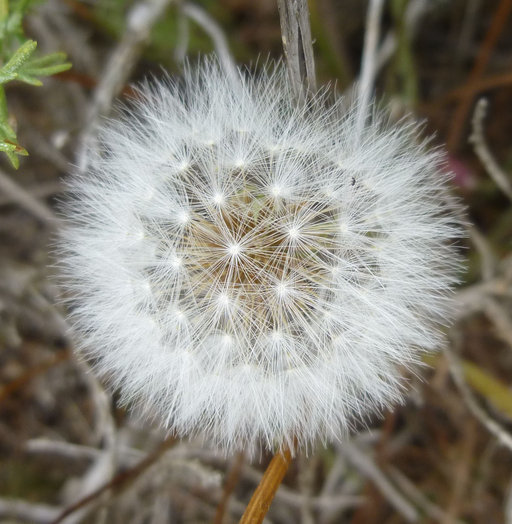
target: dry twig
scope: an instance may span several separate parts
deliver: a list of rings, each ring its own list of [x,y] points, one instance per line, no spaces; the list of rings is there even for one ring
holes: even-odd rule
[[[29,522],[32,524],[48,524],[55,519],[61,510],[57,507],[48,505],[31,503],[23,500],[18,500],[0,499],[0,517],[3,522],[12,522],[12,518],[19,522]]]
[[[472,84],[481,77],[485,70],[498,39],[506,25],[507,20],[512,10],[512,0],[501,0],[495,12],[486,35],[480,49],[472,70],[465,83]],[[460,101],[453,115],[451,128],[447,141],[448,149],[453,151],[458,148],[463,131],[465,127],[467,116],[470,110],[473,98],[473,94],[469,91]]]
[[[497,333],[501,339],[507,343],[510,349],[512,349],[512,319],[509,311],[496,300],[492,297],[487,297],[482,304],[487,317],[492,321],[497,330]]]
[[[450,371],[454,381],[461,394],[463,399],[470,411],[487,429],[491,433],[496,437],[500,444],[505,446],[512,451],[512,436],[503,425],[492,419],[480,405],[464,378],[464,373],[458,355],[453,351],[451,347],[447,346],[445,352],[449,365]]]
[[[442,508],[435,504],[423,493],[418,489],[414,483],[405,476],[402,472],[395,468],[390,468],[390,474],[393,480],[396,484],[423,513],[432,519],[432,522],[445,522],[447,517],[446,513]],[[457,524],[462,524],[462,522],[457,520]]]
[[[222,524],[229,499],[236,487],[238,482],[245,457],[243,452],[239,452],[235,458],[227,475],[221,499],[217,507],[216,514],[214,520],[214,524]]]
[[[168,6],[171,0],[148,0],[144,2],[136,3],[131,9],[127,17],[127,25],[124,35],[105,65],[88,111],[87,122],[81,137],[82,148],[78,157],[78,167],[81,172],[87,169],[89,155],[88,148],[93,145],[96,133],[95,129],[99,117],[108,113],[112,105],[113,100],[128,79],[135,65],[140,49],[149,36],[151,29]]]
[[[43,438],[29,439],[25,445],[25,451],[33,455],[39,455],[48,458],[58,458],[70,461],[81,461],[83,460],[94,461],[101,455],[102,451],[94,447],[75,444],[63,441],[52,440]],[[133,467],[143,456],[142,452],[133,448],[127,448],[121,447],[119,451],[121,467]]]
[[[384,0],[370,0],[370,2],[367,13],[363,53],[362,59],[360,79],[358,87],[358,103],[357,126],[358,131],[361,132],[364,126],[369,113],[369,105],[373,91],[374,83],[376,72],[376,63],[377,51],[380,35],[380,27],[383,8]]]
[[[58,226],[59,220],[51,208],[33,196],[21,186],[5,173],[0,170],[0,189],[11,201],[16,203],[26,211],[49,227],[54,228]]]
[[[61,524],[67,517],[96,500],[105,493],[115,489],[120,489],[130,482],[134,480],[140,476],[162,456],[175,442],[175,437],[169,437],[158,446],[156,450],[148,455],[132,468],[117,475],[111,480],[88,495],[79,500],[64,510],[51,524]]]
[[[312,43],[307,0],[278,0],[283,47],[286,59],[289,77],[297,99],[301,101],[309,94],[314,93],[316,89],[315,64]]]
[[[403,517],[408,522],[417,522],[419,519],[419,515],[416,509],[394,485],[390,480],[371,458],[365,453],[352,441],[346,440],[342,444],[338,444],[337,448],[345,457],[361,474],[370,479],[389,502]]]
[[[319,510],[324,510],[328,512],[333,512],[360,505],[364,502],[364,497],[358,495],[344,494],[340,495],[339,493],[334,493],[311,497],[309,502],[312,507]],[[282,485],[276,494],[275,499],[279,502],[300,510],[303,503],[303,496],[287,487]],[[246,479],[256,483],[261,482],[262,474],[246,464],[243,469],[243,474]]]
[[[188,17],[195,22],[209,35],[213,42],[216,53],[225,71],[235,81],[238,75],[236,68],[228,46],[227,40],[225,35],[220,27],[212,17],[202,8],[194,4],[186,2],[182,4],[182,12]]]
[[[483,128],[483,121],[486,115],[488,104],[487,100],[482,98],[477,103],[474,112],[472,122],[472,133],[468,140],[473,144],[475,152],[484,166],[487,172],[493,179],[496,184],[509,199],[512,200],[512,184],[507,174],[501,168],[492,154],[485,139]]]

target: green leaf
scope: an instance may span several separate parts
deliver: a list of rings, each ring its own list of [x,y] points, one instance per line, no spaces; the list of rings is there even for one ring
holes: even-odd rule
[[[0,151],[7,152],[12,152],[18,154],[16,155],[24,156],[28,156],[28,154],[27,150],[17,143],[10,142],[10,141],[9,141],[4,140],[0,141]]]
[[[51,66],[63,63],[66,60],[67,56],[64,52],[55,52],[41,57],[37,57],[31,58],[27,64],[35,68],[42,68]]]
[[[17,155],[15,153],[6,151],[6,154],[11,163],[15,170],[19,168],[19,159]]]
[[[23,36],[23,30],[22,26],[23,18],[27,13],[33,2],[30,0],[22,0],[20,1],[11,2],[11,12],[7,20],[6,27],[6,31],[10,34],[14,35]]]
[[[6,142],[2,140],[1,142],[0,140],[0,151],[3,152],[10,152],[14,153],[18,147],[17,144]]]
[[[31,75],[23,73],[18,73],[16,80],[24,82],[30,85],[37,86],[41,86],[43,85],[42,81],[38,79]]]
[[[8,122],[8,113],[4,88],[0,84],[0,152],[4,152],[7,156],[15,169],[18,169],[19,165],[19,160],[18,155],[26,156],[28,153],[23,147],[18,144],[16,134]]]
[[[18,156],[28,156],[27,150],[18,144],[3,140],[0,140],[0,152],[4,152],[6,154],[14,168],[18,169],[19,165],[19,161]]]
[[[6,121],[8,117],[8,113],[6,99],[4,87],[0,85],[0,121]]]
[[[54,53],[46,56],[31,59],[23,65],[18,72],[17,79],[24,82],[37,86],[42,85],[42,82],[36,77],[53,75],[69,69],[72,65],[68,62],[63,62],[66,58],[65,53]]]
[[[8,121],[0,121],[0,137],[5,138],[11,141],[16,143],[17,142],[17,138],[16,134],[12,128],[7,122]]]
[[[18,77],[18,72],[28,60],[37,47],[37,43],[33,40],[29,40],[17,49],[11,58],[0,70],[0,84],[3,84]]]
[[[39,77],[53,75],[69,69],[71,65],[66,59],[66,55],[62,53],[54,53],[40,57],[32,57],[37,45],[35,41],[26,39],[23,29],[23,20],[28,11],[38,0],[0,0],[0,64],[4,64],[0,69],[0,151],[6,154],[14,168],[19,168],[19,156],[25,156],[29,154],[18,142],[15,130],[10,125],[5,93],[2,85],[13,80],[18,80],[36,86],[43,85]]]
[[[28,71],[31,75],[38,76],[50,76],[61,72],[70,69],[72,65],[68,61],[63,63],[56,63],[50,66],[45,67],[33,68],[28,69]]]
[[[44,67],[33,67],[29,64],[20,71],[18,75],[20,79],[22,75],[35,76],[50,76],[61,72],[67,70],[71,68],[71,63],[57,63]]]
[[[0,23],[2,23],[7,19],[9,12],[9,5],[8,0],[0,0]]]
[[[4,88],[0,84],[0,139],[5,138],[16,144],[17,140],[16,134],[8,122],[8,112]]]

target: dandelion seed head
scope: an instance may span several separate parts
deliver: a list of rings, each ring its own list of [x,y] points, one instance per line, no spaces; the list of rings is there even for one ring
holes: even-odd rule
[[[270,448],[295,441],[301,446],[340,437],[363,417],[401,400],[400,368],[415,365],[423,351],[435,349],[443,340],[438,326],[449,318],[449,294],[456,280],[458,258],[451,244],[460,234],[460,218],[441,170],[442,153],[428,150],[412,124],[392,126],[377,112],[357,137],[355,109],[342,100],[328,101],[326,92],[304,105],[296,105],[285,73],[279,65],[256,76],[241,74],[238,80],[223,75],[215,60],[206,60],[196,69],[188,69],[182,82],[165,81],[142,87],[133,114],[105,127],[101,135],[107,153],[94,159],[87,175],[73,177],[70,184],[75,196],[66,209],[71,222],[61,242],[64,270],[75,299],[74,319],[82,336],[81,347],[129,401],[135,400],[180,436],[202,434],[224,450]]]

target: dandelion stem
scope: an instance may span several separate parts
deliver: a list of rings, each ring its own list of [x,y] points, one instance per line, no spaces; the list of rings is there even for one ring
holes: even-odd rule
[[[288,469],[292,459],[290,448],[286,448],[275,454],[267,468],[245,511],[240,521],[240,524],[260,524],[263,520],[278,489]]]

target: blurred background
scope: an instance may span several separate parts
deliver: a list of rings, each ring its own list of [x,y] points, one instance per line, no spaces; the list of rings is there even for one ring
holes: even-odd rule
[[[199,441],[178,442],[116,403],[116,393],[109,392],[75,356],[54,276],[56,261],[51,249],[60,224],[55,205],[66,196],[63,182],[73,167],[84,162],[83,145],[93,140],[96,124],[110,112],[113,100],[130,96],[130,84],[148,75],[179,74],[184,61],[215,50],[230,53],[237,63],[257,63],[282,54],[279,20],[275,0],[193,0],[90,0],[0,1],[0,53],[4,66],[27,37],[39,42],[34,58],[64,51],[73,68],[44,78],[42,87],[15,81],[0,72],[7,99],[8,115],[0,106],[0,132],[4,138],[0,168],[0,522],[11,523],[237,523],[271,456],[251,463],[243,456],[222,457]],[[461,288],[456,291],[457,319],[448,334],[449,347],[429,359],[427,368],[407,378],[411,391],[405,404],[364,427],[347,442],[314,449],[294,461],[266,518],[272,523],[512,523],[512,118],[512,0],[389,0],[385,2],[377,57],[378,73],[375,87],[396,118],[411,112],[425,122],[424,131],[447,149],[449,168],[455,173],[453,191],[465,202],[472,225],[463,246],[468,261]],[[311,22],[319,84],[335,83],[339,91],[347,90],[358,77],[365,29],[366,0],[310,0]],[[46,63],[33,62],[33,73],[62,62],[64,57],[55,57]],[[13,22],[19,25],[16,35],[6,43]]]

